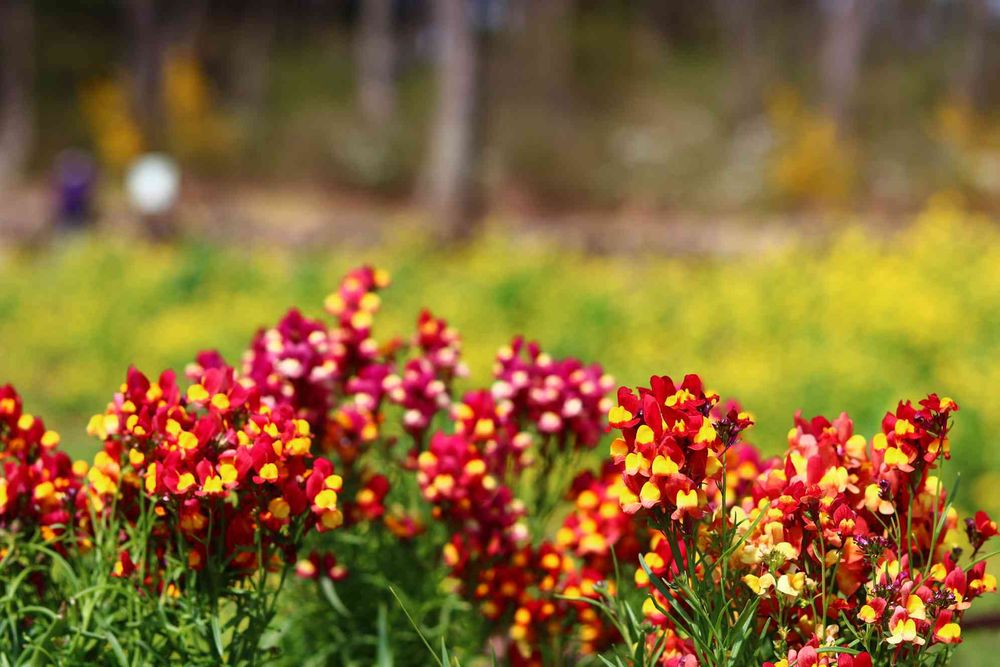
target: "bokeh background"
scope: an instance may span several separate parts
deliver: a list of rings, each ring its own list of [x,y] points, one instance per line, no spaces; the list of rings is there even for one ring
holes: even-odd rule
[[[473,382],[487,383],[493,352],[518,332],[539,340],[553,352],[599,361],[625,384],[640,384],[652,373],[700,372],[720,394],[739,398],[758,418],[755,439],[765,450],[780,450],[795,411],[833,416],[846,409],[869,436],[896,400],[939,391],[960,403],[947,479],[960,477],[959,504],[1000,514],[1000,146],[1000,4],[986,0],[459,0],[82,0],[0,0],[0,381],[18,385],[30,409],[57,427],[72,453],[89,458],[96,447],[83,433],[88,415],[101,410],[132,362],[151,373],[184,366],[198,350],[214,346],[234,360],[258,327],[274,321],[292,304],[314,315],[346,267],[372,261],[393,272],[380,331],[405,332],[424,304],[462,330]],[[972,632],[958,665],[989,665],[1000,640]],[[180,179],[175,193],[161,170],[136,187],[136,162],[152,152]],[[162,190],[160,206],[149,203],[149,188]]]

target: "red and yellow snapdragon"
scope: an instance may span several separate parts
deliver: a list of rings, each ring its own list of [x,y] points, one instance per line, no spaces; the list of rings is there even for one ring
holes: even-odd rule
[[[0,529],[16,533],[38,534],[47,542],[54,542],[59,536],[72,528],[77,496],[81,486],[81,466],[75,465],[66,454],[59,450],[60,438],[59,434],[46,428],[42,419],[24,411],[21,397],[12,386],[0,386],[0,487]]]
[[[289,405],[264,405],[254,383],[223,364],[192,370],[192,383],[183,391],[170,370],[153,382],[133,367],[105,412],[92,418],[88,431],[104,442],[88,474],[87,496],[99,521],[109,512],[129,522],[137,522],[150,510],[155,518],[146,549],[147,562],[137,564],[143,578],[159,583],[161,562],[171,555],[183,558],[193,572],[209,568],[234,580],[279,561],[293,563],[304,531],[332,530],[344,521],[338,502],[343,483],[328,460],[312,456],[313,438],[309,421],[295,416]]]
[[[797,415],[784,457],[764,461],[739,437],[752,421],[736,409],[719,412],[717,395],[705,391],[699,378],[688,375],[679,386],[666,377],[652,377],[650,389],[619,389],[619,403],[610,411],[609,420],[622,434],[611,444],[611,455],[627,488],[620,501],[624,512],[646,514],[657,531],[635,580],[651,594],[644,606],[647,618],[667,632],[688,638],[686,649],[669,657],[681,664],[720,664],[739,656],[744,660],[775,650],[781,659],[775,665],[855,664],[930,664],[961,639],[961,616],[978,595],[996,590],[995,576],[986,573],[979,551],[997,527],[982,511],[965,523],[973,553],[967,565],[959,565],[960,550],[949,548],[960,524],[940,480],[940,462],[950,457],[948,434],[956,403],[933,394],[916,404],[902,402],[883,419],[881,431],[869,441],[857,433],[846,414],[831,422],[820,416],[808,421]],[[706,634],[698,621],[700,613],[721,611],[733,620],[733,633]]]

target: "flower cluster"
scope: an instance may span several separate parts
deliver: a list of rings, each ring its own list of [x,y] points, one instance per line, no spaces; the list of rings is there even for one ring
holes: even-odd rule
[[[463,594],[472,599],[508,645],[506,651],[513,665],[543,664],[549,646],[573,640],[576,650],[590,654],[615,637],[606,621],[588,601],[598,599],[597,584],[614,578],[613,548],[624,559],[639,552],[639,540],[627,515],[619,509],[618,497],[626,488],[609,467],[599,475],[588,473],[576,477],[568,488],[558,492],[574,505],[554,539],[531,533],[535,513],[547,510],[538,490],[551,482],[548,475],[568,458],[567,449],[593,446],[600,438],[612,380],[596,365],[586,366],[574,359],[557,360],[542,352],[538,345],[519,340],[498,352],[493,389],[468,391],[449,411],[452,434],[436,431],[416,458],[417,480],[424,498],[432,504],[434,516],[454,530],[443,556]],[[530,490],[531,506],[520,499],[521,479],[532,473],[541,481]]]
[[[71,526],[78,492],[81,486],[81,467],[75,466],[67,455],[58,449],[60,437],[55,431],[47,430],[42,419],[24,411],[21,398],[11,385],[0,386],[0,528],[14,532],[31,533],[38,530],[46,541],[51,541]]]
[[[314,433],[323,443],[331,411],[346,394],[366,393],[348,385],[372,374],[369,367],[376,363],[380,354],[379,345],[371,335],[373,319],[381,304],[377,291],[389,285],[389,277],[385,272],[367,266],[355,269],[347,274],[336,291],[326,299],[326,311],[337,318],[333,326],[304,316],[296,309],[290,310],[275,326],[258,332],[244,356],[242,374],[252,380],[259,390],[264,403],[272,407],[290,404],[298,417],[308,420]],[[381,386],[376,386],[376,394],[356,398],[360,420],[370,419],[376,401],[381,394]],[[359,426],[351,423],[346,430],[361,434],[368,422]],[[350,420],[353,415],[346,407],[348,414],[340,418],[341,422]]]
[[[244,356],[243,373],[251,379],[272,405],[291,404],[300,417],[309,421],[313,428],[321,428],[330,409],[336,383],[341,375],[345,351],[342,345],[335,345],[326,326],[321,322],[306,317],[293,308],[274,327],[258,332]]]
[[[331,331],[331,336],[338,349],[341,359],[341,377],[348,378],[356,374],[366,365],[376,359],[379,353],[379,345],[372,336],[373,319],[382,304],[378,291],[388,287],[391,278],[385,271],[368,266],[363,266],[350,270],[343,279],[337,291],[328,296],[324,304],[326,311],[337,319],[337,324]]]
[[[619,510],[617,496],[622,484],[610,470],[599,476],[586,472],[574,480],[569,497],[573,507],[557,532],[554,541],[544,541],[535,548],[529,542],[511,546],[502,558],[472,551],[460,535],[454,536],[444,551],[453,576],[466,579],[470,594],[484,616],[506,630],[511,665],[546,665],[543,649],[556,638],[564,637],[573,640],[575,651],[583,655],[597,653],[619,637],[613,628],[591,603],[599,599],[598,585],[606,585],[609,593],[614,594],[614,563],[612,553],[625,559],[633,558],[639,550],[639,537],[633,529],[633,523]]]
[[[691,618],[691,599],[680,591],[721,587],[734,615],[749,608],[781,660],[774,665],[818,665],[921,664],[936,657],[931,646],[955,644],[961,639],[960,618],[975,597],[996,589],[996,579],[985,571],[986,562],[975,557],[986,541],[998,532],[995,523],[981,511],[965,523],[973,558],[965,567],[958,564],[960,551],[945,547],[958,534],[958,518],[936,473],[939,463],[949,456],[948,431],[956,403],[933,394],[916,404],[902,402],[883,419],[881,432],[867,442],[845,414],[834,420],[796,417],[784,458],[766,461],[738,437],[751,421],[735,408],[721,414],[714,394],[704,391],[701,379],[689,375],[678,387],[668,378],[651,378],[651,389],[619,389],[619,405],[611,409],[610,422],[623,433],[611,446],[611,455],[627,488],[620,497],[623,509],[631,514],[646,508],[657,530],[635,580],[651,594],[643,608],[648,619],[667,631],[697,637],[697,631],[679,619]],[[699,655],[704,648],[692,646],[684,655]]]
[[[603,418],[611,404],[607,396],[614,385],[614,380],[597,364],[586,366],[575,358],[555,359],[542,351],[536,342],[527,343],[519,337],[498,352],[494,368],[495,382],[492,388],[493,396],[499,401],[509,402],[513,413],[521,419],[533,424],[542,435],[556,439],[559,450],[569,446],[592,447],[596,445],[604,432]]]
[[[606,466],[597,474],[586,471],[577,476],[571,484],[567,499],[571,504],[571,509],[562,522],[551,543],[545,542],[537,551],[540,600],[551,604],[562,619],[571,621],[570,634],[577,636],[579,653],[590,654],[598,652],[617,639],[617,634],[606,618],[586,601],[599,599],[597,584],[605,584],[608,594],[615,594],[615,560],[633,563],[647,536],[638,532],[634,522],[619,508],[619,497],[625,489],[620,477],[611,466]],[[522,613],[519,618],[516,613],[512,637],[518,638],[518,621],[525,625],[529,617]],[[537,627],[529,636],[546,636]],[[529,618],[538,626],[543,619],[533,615]]]
[[[637,395],[624,386],[618,391],[618,405],[610,409],[609,418],[612,427],[621,430],[622,436],[612,441],[611,452],[614,463],[623,467],[626,492],[621,499],[622,509],[631,515],[641,508],[666,510],[673,520],[700,519],[709,508],[709,500],[717,494],[724,470],[723,460],[728,449],[735,444],[740,433],[752,424],[749,417],[733,408],[720,420],[711,414],[720,399],[716,393],[706,391],[699,376],[687,375],[679,386],[668,377],[651,377],[651,388],[640,388]]]
[[[386,377],[382,385],[390,401],[404,409],[402,420],[403,428],[420,447],[434,416],[451,405],[451,385],[454,378],[467,376],[467,369],[460,357],[461,342],[458,334],[445,320],[436,318],[425,308],[419,316],[412,347],[420,353],[404,365],[401,375],[393,374]]]
[[[271,407],[262,402],[255,384],[226,366],[206,368],[183,393],[169,370],[154,383],[133,367],[104,413],[94,416],[88,430],[105,443],[88,474],[88,495],[97,512],[112,511],[136,522],[150,506],[158,519],[158,547],[148,550],[160,561],[147,564],[155,574],[166,556],[183,556],[192,570],[201,570],[211,558],[215,569],[228,572],[235,577],[269,564],[272,555],[293,563],[300,534],[314,527],[321,531],[338,527],[344,521],[338,502],[343,481],[328,460],[311,456],[313,440],[308,420],[297,417],[289,404]]]
[[[416,333],[414,337],[413,344],[423,358],[431,364],[442,381],[448,386],[453,378],[464,377],[468,374],[468,369],[461,359],[461,338],[457,331],[443,319],[437,318],[428,310],[424,308],[418,316]]]
[[[428,449],[418,456],[417,480],[425,499],[433,504],[436,516],[462,528],[463,550],[490,556],[510,553],[527,538],[526,528],[521,521],[525,511],[522,503],[515,498],[510,488],[500,482],[478,448],[462,435],[448,435],[438,432],[431,437]],[[449,557],[449,561],[458,566],[457,557]]]

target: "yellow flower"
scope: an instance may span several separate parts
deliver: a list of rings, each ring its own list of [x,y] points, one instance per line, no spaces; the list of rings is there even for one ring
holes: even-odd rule
[[[210,475],[205,480],[202,486],[202,491],[207,494],[221,493],[223,490],[223,482],[221,477],[217,475]]]
[[[705,419],[702,424],[695,438],[695,443],[710,443],[715,441],[717,437],[717,433],[710,420]]]
[[[625,423],[631,421],[633,417],[632,413],[622,406],[618,405],[619,406],[614,406],[610,409],[608,419],[612,425]]]
[[[268,510],[276,519],[283,520],[289,516],[291,509],[290,504],[282,497],[278,497],[271,500],[268,506]]]
[[[177,490],[182,493],[195,484],[195,477],[190,473],[184,473],[180,475],[177,484]]]
[[[890,447],[885,452],[884,457],[884,461],[887,466],[896,467],[907,465],[909,462],[909,458],[901,449],[894,447]]]
[[[627,454],[625,461],[625,475],[648,474],[650,467],[650,461],[644,457],[641,453],[635,452]]]
[[[858,618],[863,622],[867,624],[873,623],[877,620],[878,616],[874,608],[867,604],[858,611]]]
[[[668,476],[679,472],[679,467],[671,458],[660,455],[657,455],[652,462],[652,474],[655,476]]]
[[[182,431],[178,437],[178,444],[182,449],[189,450],[196,448],[199,444],[199,441],[196,435],[188,431]]]
[[[925,607],[921,598],[916,595],[909,595],[906,606],[906,610],[909,617],[918,620],[926,620]]]
[[[610,455],[615,459],[619,460],[627,455],[628,449],[626,441],[623,438],[619,437],[613,440],[610,446]]]
[[[779,577],[776,587],[777,590],[785,595],[792,597],[797,597],[803,589],[805,585],[805,574],[802,572],[794,572],[796,573],[784,574]]]
[[[238,474],[238,470],[232,463],[224,462],[219,465],[218,471],[223,483],[228,485],[237,481]]]
[[[766,596],[770,588],[776,585],[774,577],[770,573],[766,573],[760,577],[750,574],[745,575],[742,580],[754,593],[760,596]]]
[[[200,384],[194,384],[189,387],[186,394],[189,401],[194,402],[203,402],[209,399],[210,396],[207,390]]]
[[[659,488],[655,483],[647,481],[641,488],[639,496],[641,504],[647,508],[653,507],[655,505],[661,500],[661,492]]]
[[[942,643],[956,643],[960,640],[961,634],[961,627],[956,623],[950,622],[945,624],[935,632],[935,638]]]
[[[897,645],[903,642],[911,642],[920,645],[926,643],[917,634],[915,620],[907,618],[901,618],[892,626],[889,637],[885,640],[892,645]]]
[[[678,491],[676,496],[675,503],[678,510],[693,509],[698,507],[698,495],[696,490],[693,489],[687,492]]]
[[[337,508],[338,495],[335,491],[328,489],[324,489],[316,495],[313,502],[315,506],[325,510],[333,510]]]

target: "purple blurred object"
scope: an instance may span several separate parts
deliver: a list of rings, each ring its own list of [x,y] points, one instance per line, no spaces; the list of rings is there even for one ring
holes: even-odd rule
[[[94,161],[87,152],[77,149],[68,149],[61,152],[56,159],[54,171],[54,183],[56,202],[57,226],[68,229],[77,229],[86,226],[91,220],[93,195],[97,179],[97,169]]]

